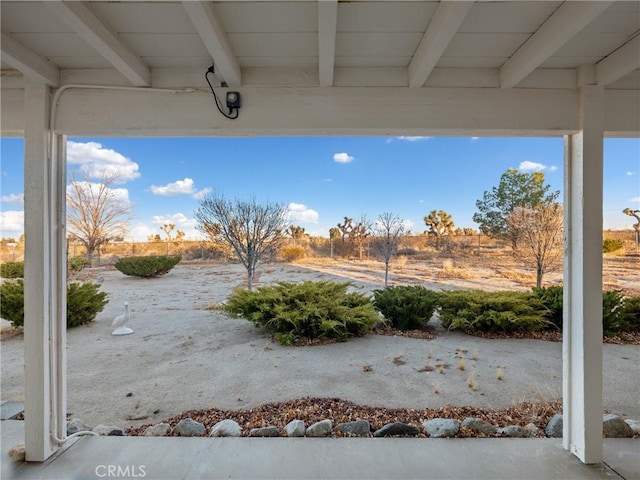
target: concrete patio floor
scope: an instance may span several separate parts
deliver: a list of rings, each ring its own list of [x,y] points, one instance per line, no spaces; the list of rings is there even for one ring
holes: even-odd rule
[[[191,479],[383,479],[387,480],[404,479],[536,479],[626,479],[640,479],[640,439],[605,439],[605,461],[603,465],[586,466],[562,448],[560,439],[502,439],[318,438],[185,438],[163,437],[83,437],[73,442],[52,459],[44,463],[16,463],[9,460],[6,453],[10,447],[24,440],[23,421],[2,421],[2,479],[40,479],[53,480],[111,478],[146,478],[156,480]]]

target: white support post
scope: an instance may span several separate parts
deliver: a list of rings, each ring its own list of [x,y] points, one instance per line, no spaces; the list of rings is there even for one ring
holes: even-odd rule
[[[604,95],[603,86],[583,85],[578,88],[579,104],[579,131],[565,138],[565,190],[564,194],[565,222],[563,358],[563,399],[564,405],[563,446],[586,464],[601,463],[603,454],[602,431],[602,238]]]
[[[51,149],[49,125],[50,97],[49,87],[26,81],[25,98],[25,272],[24,280],[25,290],[24,354],[25,358],[25,437],[27,461],[44,461],[56,451],[59,445],[52,440],[51,418],[66,410],[64,392],[60,395],[54,393],[64,386],[65,364],[64,347],[66,279],[64,250],[65,246],[64,223],[64,157],[58,156],[63,150],[63,137],[56,138],[59,146]],[[61,336],[55,337],[59,326],[63,326]],[[56,322],[52,329],[52,319]]]

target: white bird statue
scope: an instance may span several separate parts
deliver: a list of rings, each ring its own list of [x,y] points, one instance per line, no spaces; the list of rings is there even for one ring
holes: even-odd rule
[[[133,333],[132,329],[126,326],[126,324],[130,319],[129,309],[129,305],[128,300],[124,302],[125,313],[116,317],[112,322],[112,326],[117,328],[111,333],[114,335],[127,335]]]

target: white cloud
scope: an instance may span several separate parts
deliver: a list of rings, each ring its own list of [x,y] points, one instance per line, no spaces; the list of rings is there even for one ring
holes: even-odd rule
[[[292,222],[309,223],[318,223],[319,216],[318,212],[314,210],[307,207],[306,205],[293,202],[288,204],[288,214],[289,218]]]
[[[354,157],[349,155],[349,154],[343,152],[341,153],[337,153],[333,155],[334,162],[335,161],[339,163],[348,163],[354,160]]]
[[[202,200],[212,191],[212,189],[207,187],[199,191],[195,192],[192,196],[193,199],[201,201]]]
[[[481,137],[470,137],[472,141],[473,139],[474,141],[479,139]]]
[[[631,171],[627,171],[626,174],[628,176],[632,176],[636,174],[638,172]]]
[[[398,137],[393,137],[398,140],[405,141],[413,142],[420,141],[432,138],[431,136],[396,136]]]
[[[150,235],[161,234],[162,232],[157,229],[154,230],[142,223],[140,223],[130,228],[128,236],[135,241],[141,242],[147,240]]]
[[[3,195],[0,199],[3,203],[9,204],[12,205],[21,206],[21,208],[24,204],[24,194],[22,193],[20,194],[15,194]]]
[[[629,202],[636,203],[640,203],[640,196],[636,197],[632,197],[630,200],[629,198]]]
[[[528,160],[520,163],[518,169],[521,171],[529,172],[549,170],[550,171],[554,171],[558,168],[554,166],[548,166],[541,163],[529,161]]]
[[[108,198],[114,202],[129,206],[130,205],[128,188],[107,188],[108,192],[107,191]],[[96,198],[99,196],[100,190],[104,185],[99,183],[87,182],[79,181],[81,182],[77,182],[79,188],[85,191],[90,190]],[[67,195],[76,196],[76,188],[69,184],[67,187]]]
[[[165,224],[174,224],[175,228],[172,234],[174,237],[177,230],[183,231],[185,234],[185,239],[190,240],[198,240],[202,238],[202,234],[196,229],[197,221],[192,217],[190,218],[180,212],[175,214],[157,215],[153,216],[152,223],[159,226],[153,229],[152,234],[160,234],[162,238],[165,238],[165,234],[159,227]]]
[[[183,229],[179,227],[195,227],[196,223],[196,219],[187,217],[182,213],[174,213],[176,214],[161,215],[157,215],[153,216],[152,223],[156,224],[161,225],[168,223],[176,225],[176,229]]]
[[[83,143],[79,142],[67,141],[67,160],[69,164],[78,165],[81,174],[90,178],[100,178],[107,174],[116,174],[118,177],[118,183],[125,183],[140,177],[139,168],[138,164],[134,162],[130,159],[111,149],[103,148],[101,144],[96,142],[89,142]]]
[[[175,181],[164,186],[157,186],[153,185],[149,188],[153,194],[160,196],[173,196],[183,194],[194,194],[194,181],[190,178],[186,177],[182,180]]]
[[[415,226],[415,223],[409,219],[405,219],[401,221],[405,229],[405,231],[408,231]]]
[[[24,211],[0,211],[0,236],[5,237],[17,237],[23,233],[24,229]]]

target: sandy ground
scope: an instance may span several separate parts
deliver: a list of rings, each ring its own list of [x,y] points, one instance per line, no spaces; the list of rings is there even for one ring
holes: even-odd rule
[[[110,302],[92,324],[68,331],[68,411],[88,424],[113,424],[123,427],[152,423],[188,410],[214,407],[226,409],[247,408],[264,403],[304,397],[337,397],[372,406],[424,408],[445,405],[500,407],[527,400],[550,400],[562,396],[562,344],[533,340],[490,340],[441,330],[433,340],[370,335],[343,343],[309,347],[283,347],[271,341],[267,333],[242,319],[230,318],[210,308],[213,303],[224,301],[234,287],[245,284],[245,271],[240,265],[210,265],[180,264],[166,276],[153,279],[130,278],[114,270],[99,270],[94,273],[102,279],[102,289],[108,293]],[[612,412],[640,419],[640,346],[604,344],[604,407]],[[338,267],[310,265],[262,265],[256,287],[280,280],[351,280],[355,289],[366,293],[382,286],[382,274],[353,265]],[[23,335],[3,335],[0,345],[2,400],[24,400]],[[131,302],[133,335],[112,337],[111,320],[122,312],[124,300]],[[473,287],[483,280],[478,275],[437,284],[441,287]],[[401,283],[422,283],[433,288],[436,278],[416,278],[409,270],[405,278],[393,277]],[[450,365],[443,373],[419,371],[440,361]],[[465,351],[466,370],[457,369],[456,351]],[[495,288],[514,288],[513,282],[504,278],[495,283]],[[476,391],[467,386],[469,373],[475,372]],[[504,380],[497,379],[498,367],[504,372]],[[406,362],[393,361],[399,357]]]

